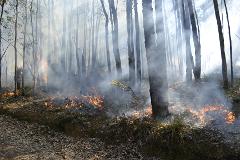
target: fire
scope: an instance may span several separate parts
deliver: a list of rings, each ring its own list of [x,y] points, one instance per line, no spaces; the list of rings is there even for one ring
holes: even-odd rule
[[[12,97],[20,95],[20,91],[17,91],[16,95],[15,92],[6,92],[0,95],[1,99],[2,98]]]
[[[229,112],[226,116],[225,121],[226,119],[226,123],[231,124],[233,124],[235,122],[236,118],[234,113],[233,112]]]
[[[103,109],[104,103],[104,98],[101,96],[82,96],[85,101],[90,104],[100,109]]]
[[[91,105],[95,107],[100,110],[102,110],[104,107],[104,97],[99,95],[86,96],[82,95],[83,96],[74,96],[66,97],[62,96],[52,97],[47,100],[44,102],[44,106],[48,107],[49,108],[59,107],[70,108],[82,108],[82,107],[87,105]]]
[[[226,123],[231,124],[235,122],[236,118],[233,112],[231,112],[224,107],[222,106],[207,106],[197,111],[192,109],[189,109],[187,110],[199,119],[201,124],[203,125],[206,124],[207,118],[206,119],[206,114],[210,112],[220,112],[224,113],[225,117],[225,119]]]
[[[152,115],[152,106],[150,105],[149,104],[146,108],[140,111],[135,111],[130,115],[137,118],[142,117],[146,117],[147,115],[147,117]]]

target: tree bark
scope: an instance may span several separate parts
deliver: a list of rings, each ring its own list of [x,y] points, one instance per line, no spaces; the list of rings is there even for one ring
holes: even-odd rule
[[[138,5],[137,0],[134,0],[134,5],[135,19],[135,23],[136,39],[136,51],[137,67],[137,80],[141,83],[142,74],[141,65],[141,56],[140,41],[140,31],[139,22],[138,9]]]
[[[226,2],[226,0],[224,0],[224,3],[226,14],[228,26],[228,29],[229,33],[228,31],[229,35],[228,33],[229,37],[230,49],[230,59],[231,73],[231,87],[233,87],[234,82],[234,78],[233,63],[233,52],[232,45],[231,30],[229,17],[228,10]]]
[[[222,70],[223,82],[224,88],[228,88],[228,82],[227,69],[227,65],[225,53],[224,36],[223,37],[222,25],[219,11],[218,2],[217,0],[213,0],[215,14],[218,28],[219,38],[221,52],[222,64]]]
[[[15,13],[15,24],[14,28],[15,28],[14,45],[14,49],[15,61],[15,70],[14,74],[15,72],[14,79],[14,85],[15,83],[14,88],[15,95],[17,95],[17,75],[18,77],[17,72],[18,68],[17,67],[18,63],[17,59],[18,61],[17,54],[17,44],[18,30],[17,31],[18,25],[18,10],[19,2],[20,1],[16,0]]]
[[[195,48],[195,65],[193,71],[195,79],[195,80],[199,80],[201,77],[201,47],[199,35],[200,33],[198,31],[196,17],[198,15],[195,15],[194,8],[192,0],[188,0],[188,6],[190,18],[192,31],[193,35],[193,40]]]
[[[33,17],[33,0],[32,0],[31,5],[31,7],[30,11],[31,9],[31,14],[30,18],[31,22],[32,34],[32,46],[33,62],[33,76],[32,74],[33,78],[33,85],[32,92],[33,90],[33,95],[35,94],[36,82],[36,49],[37,47],[35,45],[36,41],[34,36],[34,32]]]
[[[96,30],[95,26],[96,28],[95,19],[95,9],[94,0],[92,2],[92,23],[91,21],[92,25],[92,58],[91,56],[92,60],[91,72],[94,72],[95,71],[96,63],[96,57],[95,42],[95,28]]]
[[[183,18],[183,25],[185,37],[185,41],[186,45],[185,44],[186,50],[186,80],[187,82],[191,82],[192,80],[192,71],[194,66],[193,62],[192,51],[191,53],[190,36],[190,32],[191,34],[190,27],[190,21],[189,16],[188,5],[185,0],[182,0],[182,10],[183,14],[182,12]]]
[[[143,17],[144,29],[145,43],[147,59],[150,89],[151,102],[152,106],[153,116],[155,118],[162,118],[166,117],[169,113],[168,108],[167,88],[166,75],[167,75],[166,70],[166,64],[165,66],[166,59],[164,59],[166,55],[165,49],[159,53],[158,51],[158,47],[155,42],[155,38],[154,25],[153,15],[152,0],[143,0]],[[160,28],[162,28],[163,23],[160,23],[163,21],[161,20],[160,19],[156,25],[160,25],[159,29]],[[158,38],[158,43],[160,43],[164,41],[164,39],[159,39]],[[158,10],[159,14],[160,17],[162,15],[161,10]],[[162,34],[164,33],[158,32],[158,34]],[[165,37],[161,36],[161,38]],[[161,2],[158,3],[162,3],[162,0]]]
[[[118,31],[118,20],[117,9],[115,8],[115,4],[114,0],[108,0],[109,4],[110,16],[112,27],[112,36],[113,50],[115,58],[116,67],[118,74],[118,76],[121,76],[122,72],[121,61],[119,47],[119,42],[118,38],[119,40]]]
[[[24,26],[24,34],[23,49],[23,61],[22,76],[22,95],[26,94],[25,93],[24,86],[25,88],[25,74],[26,70],[25,72],[26,68],[25,65],[26,61],[25,63],[26,51],[26,41],[27,25],[28,19],[27,8],[27,4],[28,0],[25,0],[25,15],[24,19],[25,17],[24,21],[25,19]]]
[[[128,52],[129,68],[129,80],[132,87],[135,83],[136,78],[135,77],[135,57],[134,53],[133,36],[133,28],[132,11],[132,4],[133,6],[132,0],[127,0],[126,3],[126,10],[127,26],[127,31],[128,35],[127,36]]]
[[[108,26],[109,22],[109,17],[106,10],[103,0],[100,0],[102,7],[105,18],[105,41],[107,56],[107,60],[108,72],[111,73],[111,63],[110,58],[109,39],[108,40],[109,34]]]
[[[66,40],[66,30],[67,26],[66,21],[67,17],[66,8],[66,0],[64,0],[64,3],[63,10],[65,13],[63,16],[63,25],[62,23],[63,27],[63,31],[62,42],[62,49],[61,62],[62,68],[64,73],[66,73],[66,45],[67,47]]]
[[[1,3],[1,8],[0,23],[0,91],[2,88],[2,23],[4,10],[5,2],[7,1],[3,0]]]

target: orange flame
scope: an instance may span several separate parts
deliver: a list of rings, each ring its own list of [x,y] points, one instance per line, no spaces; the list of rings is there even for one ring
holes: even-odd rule
[[[226,116],[225,121],[226,119],[226,123],[231,124],[233,124],[235,122],[236,118],[234,113],[233,112],[229,112]]]
[[[234,123],[235,119],[236,120],[235,116],[233,112],[231,112],[224,107],[222,106],[207,106],[198,111],[196,111],[192,109],[188,109],[188,111],[197,117],[198,117],[201,123],[202,124],[206,124],[206,113],[210,112],[219,111],[220,111],[226,114],[225,117],[225,119],[226,123],[230,124]]]
[[[15,92],[6,92],[0,95],[1,99],[2,98],[12,97],[20,95],[20,91],[17,91],[16,95]]]
[[[100,109],[103,109],[104,103],[104,98],[101,96],[82,96],[87,102],[88,103]]]

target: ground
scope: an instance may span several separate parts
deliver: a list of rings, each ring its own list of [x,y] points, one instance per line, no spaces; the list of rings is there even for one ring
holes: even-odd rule
[[[240,94],[239,90],[240,84],[236,88],[227,92],[227,97],[230,97],[233,103],[233,113],[231,114],[236,116],[230,124],[225,114],[220,116],[201,127],[196,127],[190,123],[186,123],[186,118],[192,122],[196,122],[201,120],[198,113],[187,110],[181,114],[173,114],[163,121],[153,120],[145,110],[140,110],[140,112],[133,112],[131,116],[124,116],[110,117],[106,115],[107,111],[108,103],[103,103],[101,96],[64,97],[62,96],[51,97],[37,96],[36,97],[20,96],[15,97],[11,92],[7,92],[1,95],[0,102],[0,160],[11,159],[150,159],[149,157],[158,157],[170,160],[200,160],[204,159],[208,160],[239,160],[240,154],[240,137],[239,128],[240,120],[236,118],[239,117],[239,100]],[[217,94],[217,98],[212,98],[212,92],[211,96],[206,99],[206,103],[213,99],[222,100],[223,94]],[[215,90],[207,88],[203,93],[209,93]],[[222,110],[218,105],[212,107]],[[179,108],[181,105],[175,105]],[[193,95],[191,91],[189,95]],[[199,97],[197,93],[196,97]]]
[[[17,160],[52,159],[60,160],[63,159],[89,159],[93,160],[102,159],[141,159],[141,154],[137,150],[137,149],[130,145],[120,145],[116,146],[110,145],[106,145],[101,141],[97,139],[89,138],[75,138],[67,136],[65,134],[54,131],[45,126],[19,121],[8,116],[0,115],[0,160],[11,159]]]

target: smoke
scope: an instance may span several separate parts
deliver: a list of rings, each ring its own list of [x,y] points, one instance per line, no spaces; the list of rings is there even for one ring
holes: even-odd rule
[[[105,21],[100,4],[98,0],[89,1],[83,0],[72,0],[70,3],[66,0],[53,0],[54,5],[49,18],[48,15],[48,4],[41,3],[40,7],[42,11],[38,18],[42,20],[42,26],[38,27],[38,32],[42,37],[38,38],[37,49],[38,53],[42,52],[43,58],[38,69],[40,74],[43,78],[42,86],[48,86],[47,90],[54,94],[58,94],[68,96],[86,94],[90,88],[96,88],[104,95],[110,115],[117,115],[130,114],[135,110],[140,110],[150,104],[148,80],[143,81],[141,89],[132,87],[133,91],[140,95],[143,100],[139,108],[133,106],[132,102],[133,96],[131,92],[122,90],[112,85],[112,80],[118,80],[127,84],[129,71],[128,67],[126,13],[125,0],[119,0],[117,5],[119,26],[119,46],[123,72],[121,77],[117,77],[114,56],[112,52],[112,43],[111,26],[109,23],[109,30],[110,54],[112,73],[107,73],[107,67],[105,43]],[[179,34],[176,28],[177,22],[176,18],[174,14],[175,9],[171,1],[164,0],[164,16],[166,31],[166,41],[168,53],[168,57],[173,63],[168,68],[169,91],[170,109],[174,114],[181,114],[190,108],[194,110],[200,110],[207,106],[213,105],[218,106],[223,106],[230,111],[231,103],[226,97],[217,80],[198,84],[191,84],[179,83],[185,80],[185,44],[184,39],[179,38]],[[218,77],[221,72],[221,60],[218,35],[216,21],[214,13],[212,1],[206,0],[195,0],[200,27],[202,52],[202,69],[203,75],[212,75],[216,72]],[[240,55],[238,50],[240,41],[235,35],[240,35],[240,26],[238,9],[240,8],[240,0],[228,1],[230,23],[232,31],[235,65],[240,68]],[[143,80],[147,79],[147,71],[146,56],[144,44],[143,24],[141,0],[138,0],[138,9],[140,25],[140,35],[143,71]],[[29,72],[32,68],[32,57],[30,21],[28,23],[27,39],[28,43],[27,51],[28,65],[27,85],[32,85],[32,76]],[[86,66],[87,72],[86,77],[77,75],[77,61],[75,57],[76,52],[78,50],[81,62],[84,49],[86,49]],[[14,67],[13,58],[13,50],[11,47],[8,51],[6,59],[9,63],[5,64],[8,68],[8,73],[9,79],[13,80]],[[227,59],[229,63],[229,46],[227,25],[223,5],[221,11],[223,14],[223,27],[225,39]],[[91,62],[93,50],[92,43],[99,44],[96,49],[97,61],[96,68],[92,71]],[[19,59],[21,61],[22,49],[23,27],[19,27]],[[65,58],[66,70],[61,63],[61,57]],[[51,21],[50,33],[48,33],[48,19]],[[96,22],[91,22],[94,14],[95,20],[100,22],[98,27]],[[63,34],[64,26],[64,17],[66,17],[66,30]],[[77,11],[79,10],[79,25],[77,25]],[[93,28],[96,30],[99,26],[99,31],[92,35]],[[106,9],[109,14],[108,2],[105,1]],[[76,43],[77,34],[79,37],[78,49]],[[21,9],[21,19],[25,13]],[[209,115],[213,118],[219,118],[219,116]],[[95,7],[93,14],[92,6],[93,2]],[[193,42],[191,42],[193,54],[194,50]],[[97,39],[98,35],[98,41],[92,42],[92,39]],[[75,34],[78,28],[80,33]],[[50,57],[52,64],[47,60]],[[70,61],[70,55],[72,55],[72,61]],[[42,39],[42,43],[40,46],[40,39]],[[48,42],[50,39],[50,49]],[[63,48],[64,40],[66,43]],[[175,87],[177,81],[179,84]],[[21,67],[21,62],[18,66]]]

